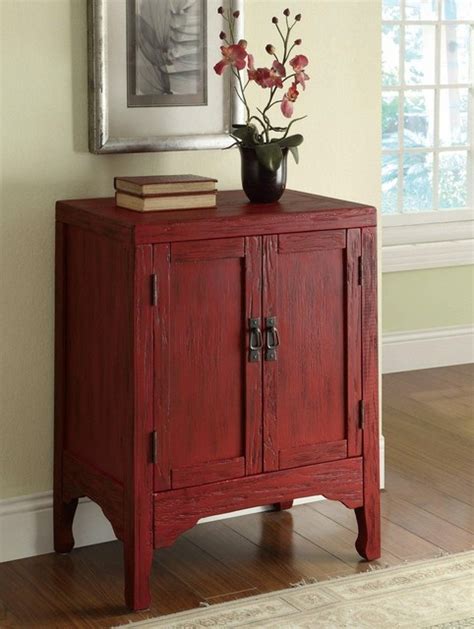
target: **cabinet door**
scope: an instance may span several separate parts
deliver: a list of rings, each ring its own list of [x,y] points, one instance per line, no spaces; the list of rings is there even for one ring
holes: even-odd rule
[[[360,455],[361,441],[359,425],[359,412],[361,396],[361,300],[359,278],[361,237],[359,229],[350,229],[269,236],[264,238],[264,276],[263,315],[266,321],[266,342],[269,346],[264,363],[264,471],[296,467]]]
[[[261,424],[262,420],[261,394],[262,380],[262,361],[249,361],[249,319],[261,318],[261,238],[233,238],[154,245],[154,263],[157,280],[157,302],[155,324],[155,421],[157,436],[157,462],[155,474],[155,491],[185,487],[262,472]]]

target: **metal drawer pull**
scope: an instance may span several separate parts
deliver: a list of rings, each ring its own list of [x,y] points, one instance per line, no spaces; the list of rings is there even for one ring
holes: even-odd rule
[[[273,361],[277,360],[277,354],[276,349],[280,344],[280,340],[278,331],[276,327],[276,317],[268,317],[265,322],[266,324],[266,345],[265,360],[269,361]]]
[[[263,347],[263,336],[260,327],[260,318],[249,318],[249,362],[258,362],[260,359],[260,352]]]

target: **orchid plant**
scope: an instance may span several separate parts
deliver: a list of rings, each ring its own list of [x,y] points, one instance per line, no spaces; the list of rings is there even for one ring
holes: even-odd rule
[[[274,44],[268,44],[265,48],[267,54],[274,58],[270,67],[256,67],[254,56],[247,51],[247,41],[243,40],[235,41],[235,23],[239,16],[239,11],[226,11],[220,6],[217,12],[222,15],[227,25],[227,31],[220,32],[222,59],[213,67],[216,73],[221,76],[228,68],[236,78],[235,90],[246,111],[246,124],[233,125],[232,135],[237,145],[255,150],[259,162],[269,170],[276,171],[280,166],[283,156],[283,149],[289,149],[298,164],[298,147],[303,141],[303,136],[299,134],[289,135],[290,129],[294,123],[306,117],[293,118],[294,105],[300,94],[300,89],[304,91],[309,77],[306,73],[308,58],[302,54],[294,54],[294,49],[302,44],[302,39],[292,39],[292,31],[302,17],[300,13],[291,18],[290,9],[285,9],[283,25],[277,17],[271,18],[282,44],[280,52]],[[256,108],[256,113],[252,113],[249,104],[247,90],[252,83],[270,92],[265,106]],[[280,105],[280,111],[284,118],[289,119],[294,118],[285,126],[275,126],[269,117],[275,110],[271,111],[276,105]]]

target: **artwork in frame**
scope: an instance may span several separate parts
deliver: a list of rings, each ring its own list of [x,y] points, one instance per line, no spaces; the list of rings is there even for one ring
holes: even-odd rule
[[[88,7],[89,69],[89,148],[92,153],[119,153],[224,148],[233,144],[229,134],[232,124],[243,122],[243,109],[234,89],[234,79],[229,72],[228,82],[221,83],[212,68],[215,48],[219,41],[219,34],[224,28],[223,18],[218,12],[219,6],[243,12],[243,0],[118,0],[89,0]],[[244,26],[241,19],[239,29]]]

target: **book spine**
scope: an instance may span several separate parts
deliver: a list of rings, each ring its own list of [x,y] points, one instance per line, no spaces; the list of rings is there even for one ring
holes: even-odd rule
[[[128,196],[142,199],[151,198],[165,198],[176,197],[195,196],[217,194],[217,189],[206,191],[189,191],[169,193],[153,194],[135,194],[131,192],[118,189],[116,190],[121,194],[128,195]]]

